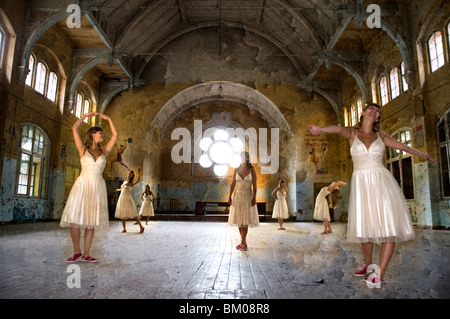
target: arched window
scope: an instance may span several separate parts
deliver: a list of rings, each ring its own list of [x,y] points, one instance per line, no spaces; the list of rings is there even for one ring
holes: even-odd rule
[[[361,97],[359,98],[358,98],[356,102],[357,106],[357,121],[359,121],[360,114],[361,114],[363,110],[363,106],[362,99]]]
[[[84,100],[84,105],[83,114],[89,113],[90,111],[90,101],[87,99]],[[85,118],[84,122],[88,123],[88,118]]]
[[[36,74],[35,85],[34,87],[36,91],[44,95],[45,89],[46,80],[47,74],[47,69],[45,65],[41,62],[38,62],[36,70]]]
[[[0,69],[3,68],[3,64],[4,46],[4,38],[5,38],[3,30],[0,27]]]
[[[58,77],[56,73],[55,72],[51,72],[49,75],[47,91],[47,98],[54,102],[56,102],[57,91],[58,81]]]
[[[446,112],[440,119],[437,125],[437,131],[439,147],[440,170],[441,180],[441,189],[443,197],[450,197],[450,107]]]
[[[405,64],[403,60],[401,63],[401,70],[402,86],[402,91],[404,92],[408,90],[408,85],[406,79],[406,75]]]
[[[351,125],[353,126],[357,124],[357,109],[355,103],[352,103],[351,108]]]
[[[18,157],[16,173],[16,195],[19,195],[42,198],[47,196],[48,166],[48,162],[50,150],[50,142],[47,136],[42,129],[32,124],[25,124],[20,127],[20,138],[18,148]]]
[[[30,55],[29,61],[29,65],[28,67],[29,71],[26,79],[25,84],[29,86],[32,86],[32,83],[34,71],[34,66],[35,60],[33,55]]]
[[[386,75],[385,77],[384,75],[380,80],[379,85],[380,88],[381,104],[384,105],[389,102],[388,84]]]
[[[77,96],[76,101],[74,112],[74,115],[79,118],[81,117],[82,111],[83,96],[79,93],[75,96]]]
[[[412,157],[409,153],[395,149],[387,147],[385,152],[386,156],[386,163],[388,170],[390,170],[402,189],[406,199],[414,199],[414,187],[413,176]],[[392,137],[404,144],[411,146],[412,142],[411,137],[411,129],[407,128],[408,129],[403,129],[394,133]]]
[[[392,99],[396,98],[400,94],[398,68],[393,68],[390,73],[390,79],[391,97]]]
[[[428,41],[429,56],[430,60],[430,64],[431,72],[435,71],[444,65],[444,56],[442,40],[442,36],[440,31],[435,31],[430,37]]]

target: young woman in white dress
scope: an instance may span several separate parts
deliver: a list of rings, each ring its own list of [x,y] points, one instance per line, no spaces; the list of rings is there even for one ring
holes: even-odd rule
[[[106,185],[103,176],[103,170],[106,164],[106,158],[115,145],[118,134],[110,117],[100,113],[92,112],[84,115],[76,121],[72,128],[75,144],[79,152],[82,170],[79,176],[72,187],[65,205],[60,222],[60,227],[70,227],[70,233],[74,249],[74,253],[67,260],[67,262],[75,262],[81,257],[83,262],[96,262],[98,261],[89,254],[94,234],[94,229],[108,226],[109,222]],[[79,133],[79,128],[84,120],[95,115],[99,115],[103,119],[108,120],[112,134],[111,138],[105,147],[102,148],[100,144],[104,141],[105,135],[101,127],[92,127],[87,130],[87,139],[84,144]],[[80,245],[81,233],[81,228],[85,229],[84,234],[84,253],[82,253]]]
[[[254,227],[259,225],[259,218],[256,204],[257,178],[256,172],[249,159],[249,154],[246,152],[242,152],[241,155],[242,162],[238,168],[234,170],[233,179],[230,188],[230,192],[228,202],[230,206],[228,223],[231,225],[238,225],[241,240],[240,244],[236,246],[237,249],[245,251],[248,249],[246,238],[248,233],[248,226]]]
[[[431,161],[437,161],[427,154],[419,151],[396,140],[384,132],[380,130],[381,107],[377,104],[373,103],[366,106],[361,115],[358,127],[343,127],[334,125],[323,127],[308,125],[310,134],[315,135],[322,133],[333,133],[338,134],[349,140],[354,169],[352,176],[349,204],[347,235],[348,242],[361,242],[365,263],[354,275],[359,276],[368,276],[367,266],[372,264],[373,243],[381,243],[379,273],[372,273],[365,281],[380,285],[383,281],[386,269],[395,249],[395,242],[411,240],[415,236],[408,207],[402,191],[394,177],[383,165],[383,155],[386,147],[398,149]]]
[[[122,183],[121,188],[115,190],[120,193],[119,198],[116,205],[115,218],[121,219],[123,228],[122,233],[126,233],[126,219],[135,219],[137,223],[140,227],[140,233],[143,233],[145,229],[142,225],[137,211],[135,203],[131,195],[131,191],[132,187],[138,183],[140,178],[140,167],[138,170],[137,178],[135,178],[134,170],[130,170],[127,175],[127,179]]]
[[[148,221],[150,216],[154,216],[154,210],[153,205],[154,195],[150,188],[151,187],[147,184],[145,188],[145,190],[141,195],[141,199],[143,202],[140,209],[139,214],[140,217],[146,217],[146,225],[148,225]]]
[[[341,181],[337,182],[333,182],[328,186],[322,188],[316,198],[314,213],[314,219],[316,220],[323,221],[324,225],[324,230],[321,234],[326,235],[324,234],[332,233],[331,226],[330,221],[331,223],[330,210],[330,204],[326,196],[333,196],[333,199],[331,200],[333,207],[333,209],[337,207],[337,198],[339,195],[339,186],[344,186],[347,184]]]
[[[278,219],[279,226],[278,230],[286,230],[283,226],[284,219],[288,219],[289,217],[288,205],[286,200],[288,196],[288,194],[286,186],[285,181],[281,180],[280,179],[278,187],[274,189],[272,193],[272,197],[274,198],[275,202],[272,214],[272,219]]]

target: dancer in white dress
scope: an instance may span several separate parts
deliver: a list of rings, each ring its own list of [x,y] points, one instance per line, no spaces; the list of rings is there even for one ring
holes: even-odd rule
[[[246,238],[248,233],[248,226],[254,227],[259,225],[259,218],[256,203],[257,181],[256,171],[250,162],[248,153],[244,151],[241,155],[242,163],[234,172],[232,183],[230,187],[230,192],[228,202],[230,207],[228,223],[231,225],[236,225],[238,226],[241,238],[241,243],[236,248],[244,251],[248,249]]]
[[[332,182],[329,186],[322,188],[316,198],[314,213],[314,219],[316,220],[323,221],[324,225],[324,230],[321,234],[326,235],[324,234],[332,233],[330,222],[331,221],[330,212],[330,205],[327,196],[331,196],[336,197],[333,201],[333,208],[337,207],[337,197],[339,194],[339,186],[344,186],[347,184],[341,181],[336,182]]]
[[[145,190],[141,195],[141,200],[142,198],[143,202],[140,209],[139,215],[142,219],[142,217],[146,217],[146,225],[148,225],[148,221],[150,216],[154,216],[154,212],[153,203],[154,195],[152,191],[151,192],[150,187],[147,183]]]
[[[275,199],[275,203],[273,208],[272,219],[278,219],[279,226],[278,230],[286,230],[283,226],[284,219],[288,219],[289,217],[288,205],[286,200],[288,196],[288,194],[286,186],[285,181],[281,180],[280,179],[278,187],[274,189],[271,196]]]
[[[142,225],[137,211],[135,203],[131,195],[131,190],[134,185],[139,181],[140,175],[140,169],[139,167],[137,177],[135,180],[135,175],[133,170],[130,170],[127,175],[127,179],[123,182],[120,189],[116,189],[116,191],[121,192],[116,206],[115,217],[121,219],[123,228],[122,233],[126,233],[126,219],[135,219],[137,223],[140,227],[140,233],[143,233],[145,229]]]
[[[82,170],[80,175],[75,182],[69,194],[60,222],[60,227],[70,227],[70,233],[74,249],[74,253],[67,260],[67,262],[74,262],[81,257],[83,262],[96,262],[98,261],[89,254],[94,234],[94,229],[108,226],[109,221],[108,214],[107,193],[106,186],[103,176],[103,170],[106,164],[106,158],[114,146],[118,134],[110,118],[104,114],[92,112],[84,115],[76,121],[72,128],[75,144],[79,152]],[[86,143],[82,142],[78,129],[86,118],[98,115],[104,119],[108,120],[111,129],[112,137],[104,148],[101,148],[100,143],[104,141],[105,135],[101,127],[92,127],[88,129]],[[80,245],[81,233],[81,228],[85,229],[84,234],[84,253],[82,253]]]
[[[368,265],[372,264],[373,243],[381,243],[379,273],[373,273],[366,280],[371,283],[378,284],[382,283],[386,269],[395,249],[395,242],[409,240],[414,238],[414,230],[412,226],[411,217],[403,194],[398,184],[391,174],[382,164],[385,147],[398,149],[431,161],[437,161],[429,155],[406,145],[396,140],[380,130],[381,107],[377,104],[373,103],[366,106],[361,115],[358,128],[335,126],[320,127],[313,125],[308,125],[310,134],[315,135],[322,133],[336,133],[349,140],[351,145],[350,149],[354,165],[354,171],[352,176],[350,196],[347,235],[348,241],[361,243],[364,255],[365,264],[354,274],[358,276],[366,276]]]

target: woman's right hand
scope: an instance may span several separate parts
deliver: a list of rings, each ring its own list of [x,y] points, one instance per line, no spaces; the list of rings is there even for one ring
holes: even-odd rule
[[[308,132],[312,135],[314,136],[319,134],[321,132],[321,128],[319,126],[313,125],[306,125],[309,127]]]

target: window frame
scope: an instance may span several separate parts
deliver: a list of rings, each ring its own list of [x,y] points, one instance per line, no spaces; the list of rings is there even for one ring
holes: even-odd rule
[[[444,176],[445,172],[444,170],[442,161],[444,156],[442,156],[441,149],[445,148],[446,152],[445,153],[446,157],[447,175],[448,182],[450,185],[450,106],[448,106],[446,111],[439,118],[436,125],[436,129],[439,157],[440,187],[441,191],[441,195],[443,199],[450,199],[450,190],[447,195],[445,192],[445,187]],[[440,132],[439,128],[442,123],[444,124],[444,128],[445,140],[443,141],[440,140]]]
[[[404,195],[407,200],[416,200],[415,179],[413,165],[413,156],[406,152],[391,148],[386,147],[385,156],[385,163],[386,167],[396,179],[398,183],[398,181],[394,172],[394,163],[398,161],[398,166],[400,174],[400,181],[399,185]],[[412,129],[408,127],[404,127],[397,130],[391,134],[393,138],[407,145],[412,145],[412,141],[413,133]],[[410,159],[411,165],[412,192],[412,198],[408,198],[408,197],[405,193],[405,186],[404,161],[402,161],[406,159]],[[404,143],[407,141],[402,141],[401,137],[403,132],[408,132],[409,138],[409,143]]]
[[[50,139],[43,129],[36,125],[31,123],[24,123],[20,125],[20,138],[18,139],[17,152],[17,158],[15,178],[14,195],[20,197],[46,199],[48,195],[49,166],[51,143]],[[31,148],[29,149],[23,147],[24,143],[23,142],[24,136],[23,131],[26,126],[30,132],[32,129],[32,136],[27,135],[31,143]],[[26,164],[26,174],[22,173],[23,155],[28,156],[28,164]],[[41,138],[42,136],[42,152],[39,152],[40,143],[36,140],[37,132]],[[40,164],[39,171],[36,171],[35,160],[37,157]],[[25,184],[21,183],[22,174],[26,178]],[[26,187],[26,192],[21,191],[21,187]],[[39,180],[36,182],[36,176]],[[38,145],[36,151],[36,143]]]
[[[401,92],[400,88],[399,75],[399,68],[397,67],[393,67],[390,72],[389,75],[389,85],[391,97],[392,100],[399,96],[400,96]],[[395,74],[393,78],[393,73],[395,70]],[[394,97],[394,93],[396,94]]]
[[[443,40],[442,33],[440,30],[435,30],[437,31],[432,32],[430,36],[428,37],[427,42],[427,47],[429,67],[430,74],[433,73],[438,70],[443,66],[445,65],[445,56]],[[436,40],[436,34],[439,33],[440,35],[440,48],[442,52],[442,54],[438,54],[438,44]],[[434,48],[433,48],[436,52],[436,56],[432,57],[432,50],[430,42],[433,38],[434,40]],[[437,60],[437,66],[434,70],[433,68],[433,62]],[[442,55],[442,64],[440,64],[440,60],[439,57],[441,57]]]
[[[383,106],[390,102],[390,88],[388,80],[388,78],[386,75],[382,75],[379,80],[378,84],[380,95],[381,106]],[[385,87],[386,94],[383,94],[383,88],[381,83],[383,80],[384,79],[386,84]],[[384,97],[386,97],[386,101],[384,101]]]

